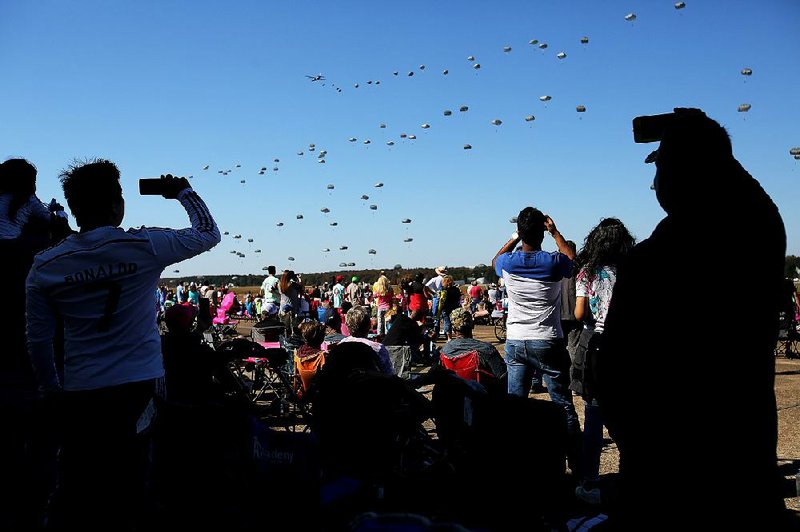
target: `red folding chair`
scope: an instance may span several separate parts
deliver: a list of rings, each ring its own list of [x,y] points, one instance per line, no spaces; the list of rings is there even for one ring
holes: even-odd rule
[[[454,372],[463,379],[469,381],[475,381],[480,383],[481,379],[481,374],[488,377],[494,378],[493,374],[479,367],[480,366],[479,354],[477,350],[473,350],[453,357],[448,357],[441,353],[440,356],[441,363],[444,368]]]

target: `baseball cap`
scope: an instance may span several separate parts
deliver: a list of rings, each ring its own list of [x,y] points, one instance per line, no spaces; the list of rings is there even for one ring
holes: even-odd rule
[[[352,282],[356,282],[358,281],[358,277],[357,276],[353,276],[351,280]]]
[[[341,275],[337,275],[335,278],[336,282],[339,282],[343,280],[345,278]]]

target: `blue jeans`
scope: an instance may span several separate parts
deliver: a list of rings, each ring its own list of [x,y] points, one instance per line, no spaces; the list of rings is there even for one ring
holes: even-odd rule
[[[572,435],[580,434],[580,426],[578,417],[573,404],[571,391],[569,389],[569,375],[570,361],[563,339],[553,340],[507,340],[505,347],[505,359],[508,370],[508,394],[528,398],[536,371],[541,374],[547,387],[548,392],[552,401],[563,408],[565,412],[568,432]]]

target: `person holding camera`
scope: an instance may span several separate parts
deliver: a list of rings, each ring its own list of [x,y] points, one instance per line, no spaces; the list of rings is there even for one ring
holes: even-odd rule
[[[560,324],[561,280],[571,275],[575,253],[558,230],[552,219],[536,208],[526,207],[517,216],[517,230],[492,259],[492,266],[503,281],[508,293],[507,339],[505,346],[505,358],[508,370],[508,394],[527,399],[537,373],[542,376],[552,401],[564,409],[570,440],[568,455],[570,467],[574,475],[578,475],[580,464],[580,424],[572,399],[569,376],[570,361]],[[555,252],[546,252],[541,249],[545,231],[550,234],[559,249]],[[522,250],[513,251],[519,242]]]
[[[40,388],[51,394],[58,393],[62,434],[60,490],[53,502],[49,523],[56,529],[125,529],[135,525],[145,509],[146,474],[152,421],[155,416],[155,397],[163,386],[164,368],[152,294],[165,267],[209,250],[220,241],[220,232],[208,209],[186,179],[163,175],[156,187],[163,197],[178,200],[189,216],[191,227],[179,230],[150,227],[125,230],[119,227],[125,215],[119,168],[110,161],[99,159],[70,167],[60,175],[65,197],[81,231],[37,255],[26,281],[28,349]],[[64,380],[57,375],[52,351],[57,320],[63,320],[64,348]]]
[[[699,109],[675,109],[675,113],[634,118],[635,142],[661,142],[645,161],[656,163],[654,186],[657,200],[666,213],[651,235],[633,248],[617,272],[617,280],[604,325],[602,352],[597,361],[597,398],[605,423],[620,452],[618,529],[639,528],[657,500],[659,528],[673,530],[688,524],[697,529],[789,529],[783,517],[782,477],[777,464],[777,413],[774,389],[776,344],[785,260],[786,234],[780,213],[768,194],[735,158],[727,131]],[[733,329],[719,328],[715,312],[720,306],[716,281],[709,273],[715,259],[734,266],[738,317]],[[721,408],[708,409],[708,403],[717,399],[725,402]]]

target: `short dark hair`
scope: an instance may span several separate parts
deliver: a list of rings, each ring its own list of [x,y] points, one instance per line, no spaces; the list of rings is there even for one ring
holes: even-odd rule
[[[96,220],[104,221],[113,213],[115,202],[122,199],[122,191],[120,183],[120,173],[118,167],[112,162],[102,159],[94,159],[87,161],[76,161],[59,175],[66,200],[79,226],[84,226]]]
[[[300,323],[298,327],[301,335],[308,345],[314,348],[319,348],[324,340],[326,331],[326,325],[316,321],[308,321],[306,322]]]
[[[25,159],[19,158],[11,158],[0,164],[0,192],[11,194],[11,201],[9,207],[8,216],[11,221],[15,220],[17,212],[36,191],[36,181],[37,171],[35,166]]]
[[[268,273],[274,275],[276,272],[276,268],[274,265],[270,265],[267,269]]]
[[[539,210],[533,207],[527,207],[521,210],[517,218],[517,231],[524,243],[531,245],[538,245],[543,241],[545,228],[544,224],[545,220],[545,215]]]

